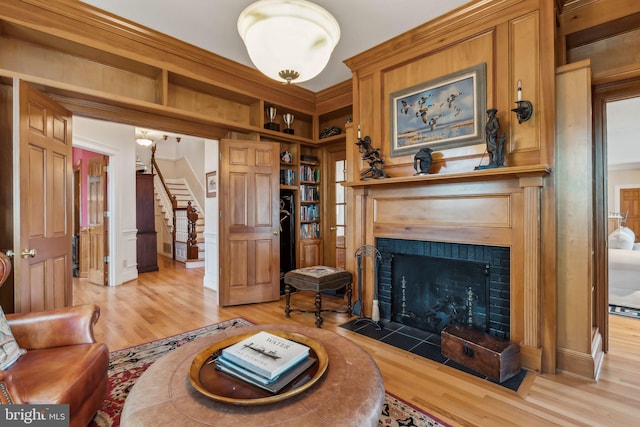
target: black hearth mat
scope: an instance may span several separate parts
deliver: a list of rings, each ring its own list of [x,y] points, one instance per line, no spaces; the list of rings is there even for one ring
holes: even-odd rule
[[[517,392],[527,373],[526,369],[521,369],[520,373],[501,383],[500,383],[449,359],[445,357],[441,354],[441,338],[439,334],[432,333],[394,322],[384,320],[379,322],[383,329],[378,330],[375,325],[368,321],[358,322],[358,318],[351,321],[339,326],[341,327],[412,353],[431,360],[460,370]]]

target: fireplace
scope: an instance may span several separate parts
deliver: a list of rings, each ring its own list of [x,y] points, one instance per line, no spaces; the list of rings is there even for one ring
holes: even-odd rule
[[[391,253],[456,258],[455,253],[463,254],[458,258],[476,262],[489,262],[490,294],[490,322],[489,333],[499,336],[504,332],[504,337],[520,345],[522,366],[538,372],[543,371],[543,355],[546,354],[547,367],[552,369],[556,352],[553,308],[555,292],[554,272],[542,266],[542,259],[553,259],[555,247],[542,247],[541,230],[543,224],[551,225],[550,232],[555,232],[550,216],[552,209],[543,207],[543,189],[550,171],[546,165],[512,166],[487,170],[413,176],[406,174],[381,180],[356,181],[345,184],[352,189],[352,208],[347,222],[353,226],[352,241],[346,242],[353,251],[362,244],[374,245],[385,254],[378,272],[378,299],[382,319],[392,319]],[[364,311],[375,295],[373,287],[375,276],[372,263],[367,263],[363,276]],[[497,326],[496,313],[508,316],[509,327],[501,329]],[[348,257],[346,265],[350,271],[357,271],[355,257]],[[386,241],[395,239],[399,241],[388,251],[384,246]],[[502,300],[502,304],[494,308],[493,295]],[[416,252],[402,252],[408,246],[417,246]],[[501,282],[503,286],[494,288],[495,282]],[[469,250],[475,255],[469,257]]]
[[[505,247],[381,238],[377,238],[377,247],[382,256],[378,268],[378,286],[380,313],[382,319],[393,321],[430,332],[438,333],[449,324],[461,324],[470,325],[504,339],[510,339],[510,249]]]

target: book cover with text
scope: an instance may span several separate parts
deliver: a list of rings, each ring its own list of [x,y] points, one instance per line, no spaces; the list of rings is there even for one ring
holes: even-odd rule
[[[268,379],[272,379],[294,366],[306,358],[309,354],[309,347],[291,340],[283,338],[267,332],[262,331],[222,350],[222,358],[234,363],[246,369],[256,373]]]

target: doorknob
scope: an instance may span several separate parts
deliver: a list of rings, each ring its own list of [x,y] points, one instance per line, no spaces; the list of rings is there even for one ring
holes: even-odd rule
[[[273,233],[276,237],[278,235],[278,231],[273,231]]]
[[[5,255],[9,258],[13,258],[15,254],[13,250],[8,249],[8,250],[5,251]]]
[[[29,250],[25,249],[21,251],[21,257],[24,258],[30,257],[34,258],[37,254],[37,252],[35,249],[31,249]]]
[[[330,229],[330,231],[335,231],[336,229],[336,227],[335,226],[331,226]]]

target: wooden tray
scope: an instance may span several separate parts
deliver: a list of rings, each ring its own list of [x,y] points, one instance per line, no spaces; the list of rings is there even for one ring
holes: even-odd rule
[[[214,363],[208,363],[211,359],[211,355],[227,347],[256,334],[256,332],[242,334],[227,338],[211,345],[199,352],[192,362],[190,369],[189,376],[192,386],[199,392],[215,401],[237,405],[247,406],[268,404],[284,400],[299,394],[312,386],[322,377],[328,367],[328,357],[324,348],[319,342],[298,333],[283,331],[266,331],[277,336],[304,344],[310,348],[310,356],[317,359],[317,363],[315,363],[295,380],[284,388],[278,394],[273,394],[216,370]]]

